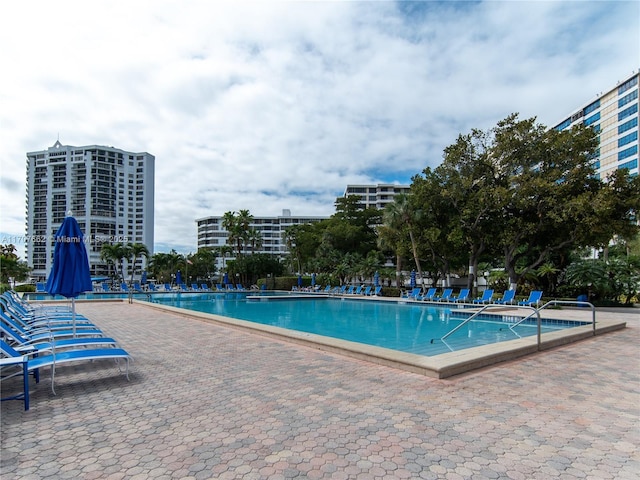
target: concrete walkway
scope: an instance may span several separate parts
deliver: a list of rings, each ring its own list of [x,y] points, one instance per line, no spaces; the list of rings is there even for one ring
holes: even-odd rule
[[[425,478],[468,479],[502,478],[521,479],[637,479],[640,471],[640,311],[609,314],[627,317],[629,328],[446,380],[439,380],[274,340],[138,305],[122,303],[78,303],[78,308],[135,357],[130,382],[110,363],[79,364],[57,368],[55,397],[50,393],[47,371],[39,385],[32,384],[31,410],[24,413],[21,401],[2,402],[0,478],[4,479],[267,479],[290,478],[380,479]],[[3,396],[16,386],[10,381],[2,384]]]

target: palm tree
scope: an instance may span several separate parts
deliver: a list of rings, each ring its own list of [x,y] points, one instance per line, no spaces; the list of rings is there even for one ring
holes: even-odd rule
[[[251,229],[250,225],[253,221],[253,217],[248,210],[240,210],[237,217],[237,225],[239,232],[239,237],[243,243],[248,244],[249,242],[250,231]]]
[[[147,247],[143,244],[139,243],[135,243],[133,244],[129,244],[131,259],[131,266],[130,283],[133,284],[133,280],[136,269],[137,258],[141,256],[148,259],[149,255],[149,251]]]
[[[123,260],[126,258],[130,258],[129,247],[121,243],[111,244],[106,243],[102,245],[100,255],[102,260],[106,261],[109,264],[113,264],[116,272],[116,278],[121,281],[124,281],[124,264]]]
[[[224,213],[222,220],[222,226],[228,233],[228,244],[236,244],[237,252],[237,256],[241,255],[242,238],[238,220],[235,212],[229,211]]]
[[[383,215],[384,224],[387,228],[400,231],[407,231],[409,235],[414,259],[419,278],[422,280],[422,272],[417,250],[417,246],[414,235],[415,224],[420,215],[419,211],[414,209],[410,202],[409,195],[401,193],[394,196],[394,201],[386,205]]]
[[[396,259],[395,276],[396,284],[398,287],[401,283],[402,259],[402,252],[403,248],[402,241],[402,236],[400,231],[394,228],[392,228],[386,225],[382,225],[377,228],[378,237],[377,242],[379,248],[384,251],[390,250],[394,252]]]
[[[250,228],[248,235],[248,241],[251,246],[251,253],[253,254],[256,248],[261,248],[263,243],[263,239],[261,233],[256,229]]]

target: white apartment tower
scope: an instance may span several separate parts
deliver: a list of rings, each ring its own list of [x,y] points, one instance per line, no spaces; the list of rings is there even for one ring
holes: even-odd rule
[[[622,80],[614,87],[575,111],[556,126],[556,130],[563,130],[578,124],[591,125],[599,135],[600,145],[594,160],[596,169],[600,178],[604,179],[617,169],[628,169],[631,175],[637,175],[639,166],[638,135],[639,130],[638,121],[639,117],[638,100],[640,74],[636,71],[630,76]]]
[[[104,276],[109,273],[108,266],[100,258],[101,246],[105,243],[143,243],[153,254],[154,234],[154,180],[155,156],[145,152],[140,153],[128,152],[112,147],[93,145],[80,147],[63,145],[57,140],[54,145],[46,150],[27,153],[27,211],[26,230],[27,234],[26,255],[34,279],[44,279],[49,273],[52,265],[54,246],[54,235],[69,210],[73,213],[84,233],[92,276]]]
[[[383,211],[386,205],[393,202],[396,194],[408,194],[410,191],[410,185],[384,184],[368,184],[366,185],[347,185],[343,196],[360,196],[360,205],[362,209],[371,208],[376,208]]]

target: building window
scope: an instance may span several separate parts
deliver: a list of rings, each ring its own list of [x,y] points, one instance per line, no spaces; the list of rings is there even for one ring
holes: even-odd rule
[[[625,118],[638,112],[638,105],[636,102],[636,104],[618,113],[618,121],[620,121]]]
[[[635,76],[624,83],[618,88],[618,95],[620,95],[634,86],[637,85],[638,81],[638,77],[637,75]]]
[[[638,125],[638,117],[636,117],[618,126],[618,133],[619,135],[629,130]]]
[[[587,117],[584,121],[584,125],[587,126],[588,126],[600,120],[600,112],[597,112],[597,113],[588,118]]]
[[[638,140],[638,132],[636,131],[621,137],[618,141],[618,146],[619,148],[623,146]]]
[[[619,152],[618,155],[618,161],[623,160],[634,155],[638,153],[638,147],[639,146],[635,145]]]
[[[634,91],[626,95],[618,100],[618,108],[620,108],[634,100],[638,98],[638,90],[634,90]]]
[[[597,100],[588,106],[584,108],[583,114],[585,116],[594,111],[600,107],[600,101],[599,99]]]
[[[618,166],[618,169],[627,169],[631,170],[637,168],[638,166],[638,161],[639,160],[635,159],[634,160],[627,162]]]
[[[556,128],[556,130],[561,131],[565,129],[570,126],[571,122],[571,120],[572,119],[568,118],[566,120],[559,124]]]

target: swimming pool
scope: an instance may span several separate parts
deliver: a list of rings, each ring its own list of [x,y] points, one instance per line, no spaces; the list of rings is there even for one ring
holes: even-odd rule
[[[438,305],[416,302],[380,301],[350,297],[334,297],[311,295],[303,298],[286,294],[276,297],[249,292],[245,293],[177,294],[153,296],[151,301],[158,304],[243,320],[271,326],[359,343],[424,356],[428,356],[537,335],[537,326],[535,322],[524,323],[512,330],[508,327],[521,318],[512,316],[485,315],[470,322],[443,342],[438,340],[470,316],[469,310],[452,304]],[[580,325],[585,322],[546,320],[542,326],[542,334]]]

